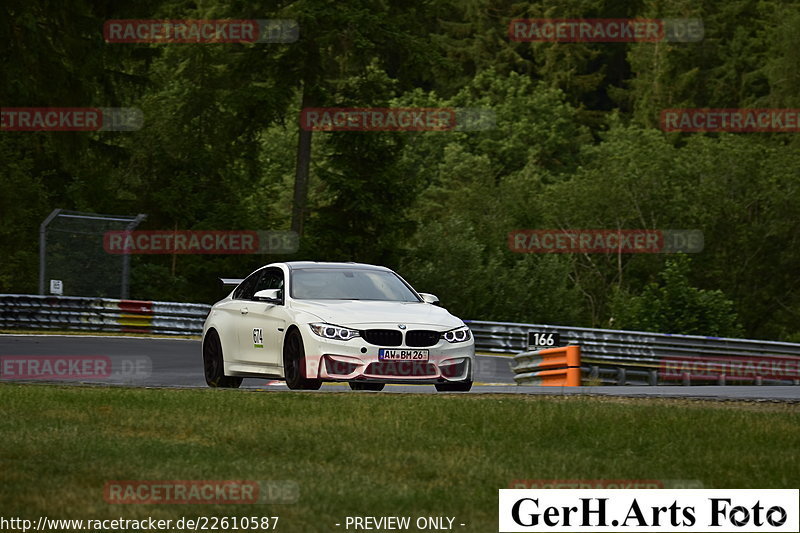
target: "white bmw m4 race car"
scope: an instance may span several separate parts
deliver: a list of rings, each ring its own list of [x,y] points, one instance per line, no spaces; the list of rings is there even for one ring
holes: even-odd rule
[[[231,293],[212,307],[204,325],[202,347],[205,378],[210,387],[239,387],[244,377],[284,379],[290,389],[318,389],[323,382],[348,382],[353,390],[382,390],[386,383],[434,384],[438,391],[470,391],[474,369],[474,340],[468,326],[438,305],[438,299],[433,295],[417,292],[395,272],[383,267],[353,263],[287,262],[266,265],[242,280],[222,280],[229,285],[238,284]]]

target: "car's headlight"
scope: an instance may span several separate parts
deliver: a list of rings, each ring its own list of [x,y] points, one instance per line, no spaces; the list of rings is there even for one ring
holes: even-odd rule
[[[359,331],[343,327],[325,323],[313,323],[309,325],[312,331],[317,335],[324,338],[345,341],[361,336]]]
[[[443,338],[448,342],[453,343],[463,342],[467,341],[471,339],[471,332],[467,326],[463,326],[452,330],[448,331],[443,334]]]

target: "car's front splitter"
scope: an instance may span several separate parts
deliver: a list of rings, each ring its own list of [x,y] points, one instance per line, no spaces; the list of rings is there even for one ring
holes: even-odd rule
[[[317,373],[319,378],[328,381],[354,381],[392,383],[442,383],[450,381],[464,381],[470,379],[472,366],[472,357],[468,355],[425,361],[383,361],[331,354],[326,354],[320,357],[320,363]]]

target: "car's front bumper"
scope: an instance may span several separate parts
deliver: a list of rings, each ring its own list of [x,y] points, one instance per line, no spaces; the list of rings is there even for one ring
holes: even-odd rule
[[[337,341],[321,338],[309,331],[303,333],[306,356],[306,377],[329,381],[348,381],[394,383],[441,383],[455,381],[472,381],[474,365],[474,340],[458,343],[450,343],[441,338],[435,345],[427,347],[389,346],[378,346],[368,343],[362,338],[356,338],[349,341]],[[379,356],[379,348],[402,349],[423,349],[429,352],[429,361],[380,361]]]

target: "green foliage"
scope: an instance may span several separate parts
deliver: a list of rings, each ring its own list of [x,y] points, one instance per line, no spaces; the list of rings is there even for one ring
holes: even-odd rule
[[[43,183],[47,177],[34,172],[34,163],[32,155],[24,152],[19,152],[20,144],[17,140],[4,134],[0,136],[0,160],[7,162],[0,175],[0,254],[3,258],[0,274],[0,294],[16,291],[34,294],[38,289],[36,275],[24,274],[38,271],[38,233],[34,222],[40,217],[46,217],[46,188]]]
[[[251,2],[149,0],[133,3],[5,1],[0,8],[4,84],[0,84],[1,106],[113,106],[142,108],[146,125],[138,132],[54,133],[1,132],[0,141],[0,292],[34,292],[37,287],[38,225],[55,208],[149,216],[141,229],[288,229],[291,219],[300,109],[304,106],[477,108],[495,113],[496,127],[482,131],[418,132],[314,132],[304,230],[299,253],[288,256],[136,256],[132,262],[132,298],[212,302],[219,296],[217,276],[242,276],[268,261],[289,259],[348,260],[380,263],[396,268],[420,289],[436,293],[451,310],[465,318],[621,327],[787,339],[800,336],[800,283],[796,273],[800,255],[800,153],[796,134],[666,134],[658,130],[660,110],[666,107],[797,107],[799,8],[789,0],[614,2],[607,0],[390,0]],[[688,263],[655,254],[512,254],[506,243],[512,229],[690,229],[704,232],[706,248]],[[301,25],[299,41],[281,44],[106,44],[101,37],[104,20],[126,18],[293,18]],[[702,18],[706,37],[698,43],[521,43],[507,38],[509,20],[540,17],[629,18]]]
[[[674,259],[668,259],[664,268],[659,274],[659,283],[649,283],[638,297],[618,291],[615,295],[613,306],[614,326],[621,329],[710,336],[736,337],[743,333],[731,300],[727,299],[721,290],[704,290],[691,286],[689,279],[691,262],[687,255],[679,255]]]

